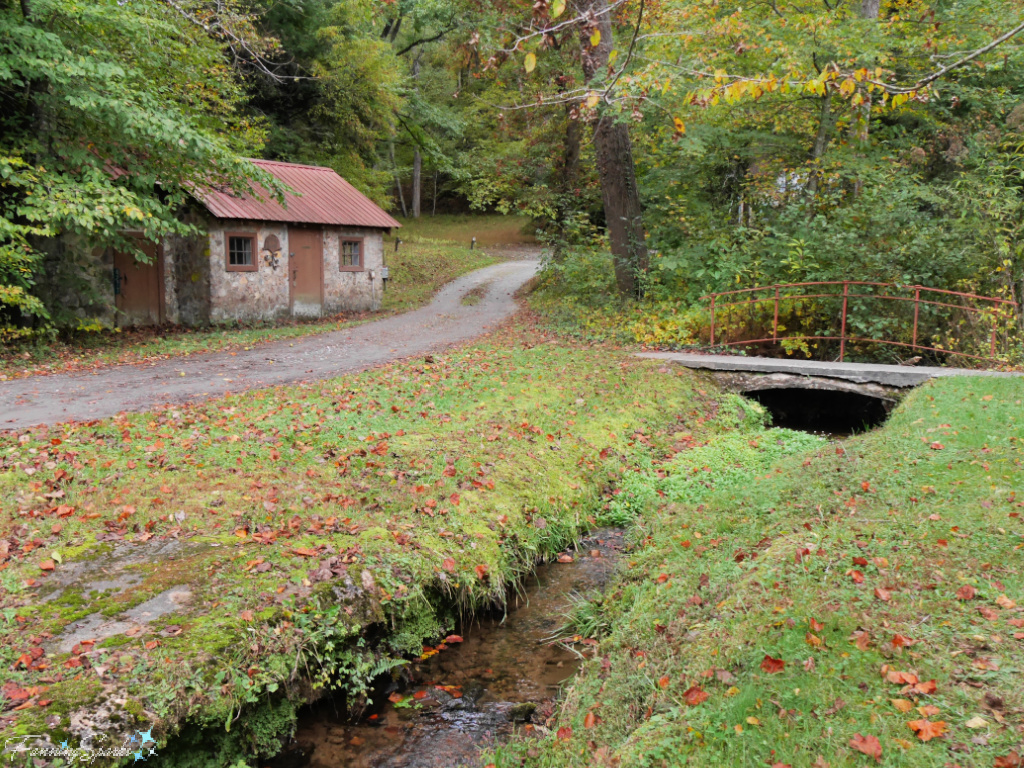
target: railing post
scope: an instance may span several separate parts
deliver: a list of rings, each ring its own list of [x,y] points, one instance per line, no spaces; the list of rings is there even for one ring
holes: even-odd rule
[[[715,341],[715,302],[716,298],[713,294],[711,297],[710,317],[710,346],[714,347]]]
[[[848,281],[844,281],[843,301],[841,325],[841,335],[840,339],[841,343],[840,356],[840,362],[844,362],[845,352],[846,330],[847,320],[848,298],[848,291],[849,285]]]
[[[912,343],[912,349],[916,350],[917,348],[918,330],[919,318],[920,286],[915,287],[913,334]]]
[[[994,325],[991,333],[990,356],[995,361],[996,351],[996,341],[997,331]]]
[[[777,342],[778,336],[779,301],[780,289],[778,285],[775,285],[775,302],[774,311],[773,334],[773,342]]]

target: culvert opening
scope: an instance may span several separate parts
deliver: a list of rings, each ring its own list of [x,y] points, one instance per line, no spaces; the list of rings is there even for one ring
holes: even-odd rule
[[[848,435],[863,432],[881,425],[888,416],[887,402],[879,398],[854,392],[830,390],[791,388],[781,388],[746,392],[743,395],[758,402],[771,413],[773,426],[817,433],[835,435]]]

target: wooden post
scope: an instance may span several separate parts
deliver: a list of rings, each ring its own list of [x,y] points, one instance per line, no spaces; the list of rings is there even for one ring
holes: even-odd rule
[[[915,289],[914,319],[913,328],[912,349],[917,350],[919,315],[920,287],[918,285]]]
[[[710,310],[711,316],[710,321],[710,346],[714,347],[715,341],[715,301],[716,297],[712,294],[711,299],[711,305]]]
[[[848,293],[849,283],[844,280],[843,304],[841,326],[841,339],[840,362],[844,362],[845,352],[846,330],[848,302]]]
[[[774,319],[773,326],[773,341],[778,341],[778,326],[780,293],[780,289],[778,285],[775,285],[775,292]]]

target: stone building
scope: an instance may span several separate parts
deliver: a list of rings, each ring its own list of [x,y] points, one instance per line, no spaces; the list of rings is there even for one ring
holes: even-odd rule
[[[139,263],[131,254],[111,253],[115,299],[119,325],[181,324],[190,326],[236,321],[249,322],[291,317],[315,317],[347,311],[376,310],[380,305],[384,288],[383,234],[401,225],[330,168],[257,160],[253,163],[272,174],[294,190],[285,196],[284,204],[214,189],[196,195],[196,204],[185,214],[188,221],[199,226],[201,235],[169,238],[161,243],[142,246],[151,258],[148,264]]]

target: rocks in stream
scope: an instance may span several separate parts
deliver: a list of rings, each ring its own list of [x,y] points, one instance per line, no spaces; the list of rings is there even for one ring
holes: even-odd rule
[[[530,721],[537,708],[536,704],[532,702],[525,702],[514,705],[508,712],[508,718],[511,723],[525,723]]]

